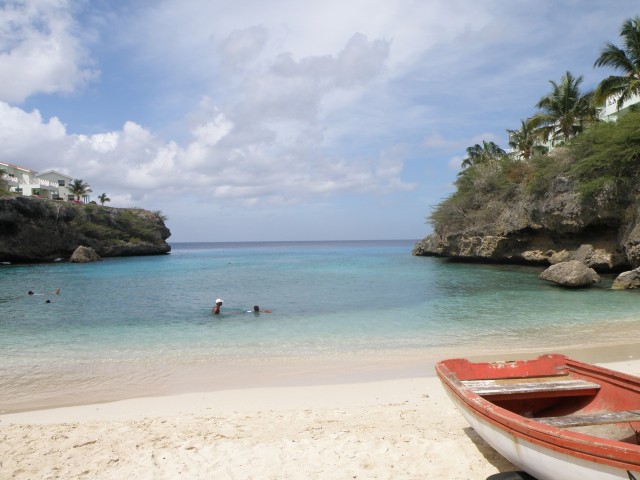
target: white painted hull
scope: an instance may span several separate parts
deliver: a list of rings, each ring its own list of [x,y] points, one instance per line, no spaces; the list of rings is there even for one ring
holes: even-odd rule
[[[447,389],[447,393],[471,426],[484,440],[503,456],[520,469],[541,480],[629,480],[628,471],[574,457],[564,453],[545,448],[539,445],[520,438],[477,415],[473,410]]]

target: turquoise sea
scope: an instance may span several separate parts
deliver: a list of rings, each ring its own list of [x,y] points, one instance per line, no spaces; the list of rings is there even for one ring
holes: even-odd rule
[[[480,351],[511,351],[629,343],[640,337],[640,292],[609,290],[613,277],[605,277],[600,285],[584,290],[565,290],[537,279],[543,268],[505,265],[466,264],[410,255],[414,241],[380,241],[232,243],[175,243],[170,255],[108,259],[92,264],[57,263],[0,266],[0,412],[140,396],[233,387],[322,382],[422,374],[431,367],[427,360],[445,356],[463,356]],[[209,313],[216,298],[223,298],[222,316],[214,317]],[[256,315],[247,312],[255,305],[273,312]]]

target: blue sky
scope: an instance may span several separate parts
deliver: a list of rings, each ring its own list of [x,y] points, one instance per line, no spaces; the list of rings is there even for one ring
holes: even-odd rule
[[[618,44],[621,22],[640,13],[636,0],[540,0],[534,1],[468,0],[269,0],[66,1],[62,0],[11,1],[0,2],[0,161],[42,171],[53,169],[90,183],[94,197],[106,192],[115,207],[135,206],[164,212],[174,241],[215,241],[373,239],[419,239],[430,232],[424,220],[434,205],[451,193],[466,147],[487,139],[507,148],[507,132],[535,112],[534,105],[566,71],[585,76],[584,89],[592,88],[610,72],[592,66],[606,41]]]

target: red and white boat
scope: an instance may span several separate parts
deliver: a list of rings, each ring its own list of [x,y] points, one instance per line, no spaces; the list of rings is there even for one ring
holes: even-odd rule
[[[579,480],[640,479],[640,378],[608,369],[570,359],[562,355],[542,355],[535,360],[482,363],[473,363],[463,359],[449,359],[436,364],[436,372],[450,397],[472,427],[484,440],[513,464],[539,480]]]

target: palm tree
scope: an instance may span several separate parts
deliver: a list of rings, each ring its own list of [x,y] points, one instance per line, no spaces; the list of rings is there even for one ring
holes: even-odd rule
[[[622,75],[612,75],[603,80],[595,90],[595,101],[600,104],[604,102],[609,96],[617,96],[617,108],[620,109],[626,100],[635,95],[640,95],[640,16],[625,20],[622,25],[620,35],[623,39],[623,46],[620,48],[608,42],[595,62],[593,67],[611,67]]]
[[[519,157],[525,160],[529,160],[534,154],[544,154],[548,152],[548,148],[539,144],[540,137],[539,133],[534,127],[533,123],[529,120],[521,120],[521,128],[518,130],[513,130],[507,129],[509,136],[509,145],[514,151],[518,153]]]
[[[69,185],[68,190],[74,195],[79,202],[81,196],[83,196],[92,191],[90,188],[89,184],[84,183],[82,179],[74,179]]]
[[[530,118],[531,125],[540,132],[541,137],[552,142],[560,138],[566,142],[573,136],[582,131],[586,123],[596,120],[596,111],[592,105],[593,91],[581,92],[579,87],[583,81],[583,76],[574,77],[568,70],[558,83],[551,81],[552,89],[551,93],[540,99],[536,106],[541,111]]]
[[[496,160],[505,155],[507,153],[492,141],[488,142],[483,140],[482,145],[476,144],[466,149],[467,157],[463,160],[461,165],[463,168],[474,165],[485,163],[490,160]]]
[[[104,205],[105,202],[110,202],[111,200],[112,199],[108,198],[106,193],[102,193],[102,194],[98,196],[98,200],[100,201],[101,205]]]

